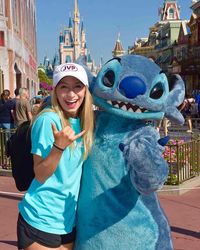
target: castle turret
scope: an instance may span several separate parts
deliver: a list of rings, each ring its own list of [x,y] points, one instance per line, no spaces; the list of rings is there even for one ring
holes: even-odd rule
[[[83,21],[82,20],[81,27],[81,55],[86,55],[87,54],[86,45],[86,35],[84,29]]]
[[[59,37],[59,43],[64,43],[64,37],[62,32],[61,30]]]
[[[69,20],[68,28],[71,29],[73,28],[72,23],[72,19],[70,15]]]
[[[55,53],[55,56],[54,56],[52,64],[53,68],[58,65],[59,65],[59,57],[57,53]]]
[[[164,4],[162,9],[161,7],[159,10],[160,17],[162,22],[163,21],[180,20],[180,9],[177,5],[177,0],[164,0]]]
[[[120,34],[118,34],[118,38],[115,44],[115,46],[112,52],[114,58],[115,57],[116,57],[124,55],[125,51],[122,46],[120,39]]]

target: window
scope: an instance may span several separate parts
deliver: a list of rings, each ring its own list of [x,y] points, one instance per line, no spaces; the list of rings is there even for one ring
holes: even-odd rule
[[[70,56],[68,55],[67,54],[65,62],[67,62],[67,63],[72,61]]]
[[[182,49],[182,59],[186,59],[187,57],[187,50],[184,46]]]
[[[0,0],[0,16],[3,16],[4,14],[4,0]]]
[[[169,10],[169,19],[174,19],[174,10],[175,9],[171,8]]]
[[[181,51],[179,49],[177,52],[177,59],[180,60],[181,60]]]
[[[19,10],[18,6],[19,2],[16,1],[18,0],[12,0],[12,11],[13,23],[15,27],[15,28],[19,28]]]
[[[0,31],[0,46],[5,46],[4,35],[4,31]]]

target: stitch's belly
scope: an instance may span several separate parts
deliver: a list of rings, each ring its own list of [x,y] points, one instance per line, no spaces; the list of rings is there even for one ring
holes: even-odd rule
[[[153,216],[142,202],[141,197],[131,184],[128,173],[124,167],[124,160],[121,155],[117,152],[117,158],[113,157],[113,153],[108,160],[103,158],[104,148],[102,146],[102,151],[93,158],[88,159],[83,169],[82,189],[80,195],[78,214],[78,218],[76,250],[104,250],[123,249],[136,250],[155,249],[155,245],[158,238],[158,227],[154,220]],[[145,240],[140,240],[145,236]]]
[[[85,225],[82,231],[82,235],[79,235],[79,247],[76,249],[83,250],[94,250],[105,249],[109,250],[118,249],[141,250],[145,249],[152,250],[156,249],[156,243],[158,239],[158,229],[157,225],[154,221],[150,214],[141,211],[146,208],[140,204],[137,205],[141,207],[137,210],[135,206],[134,213],[123,218],[119,218],[122,220],[116,222],[114,217],[119,216],[109,211],[105,210],[103,214],[98,210],[94,211],[97,213],[100,212],[98,216],[93,216],[91,224],[87,225],[88,221],[82,221],[83,225]],[[99,218],[102,218],[102,222],[98,223]],[[106,222],[102,217],[106,216]],[[110,223],[106,229],[105,225]],[[111,216],[108,218],[109,214]]]
[[[149,209],[146,203],[143,203],[145,197],[137,192],[131,183],[124,159],[118,147],[119,143],[123,141],[123,137],[119,135],[114,139],[105,134],[96,138],[92,154],[85,163],[83,170],[82,182],[77,213],[77,236],[75,246],[75,250],[113,250],[117,249],[126,250],[167,250],[172,249],[171,244],[164,217],[159,205],[156,200],[154,195],[149,195],[148,198]],[[160,248],[159,241],[164,241],[164,247]],[[164,239],[160,236],[160,231],[163,231]],[[152,210],[156,210],[157,219],[153,213]]]

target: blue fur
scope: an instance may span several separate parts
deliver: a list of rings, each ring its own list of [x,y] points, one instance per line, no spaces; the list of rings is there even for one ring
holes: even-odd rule
[[[75,244],[75,250],[113,250],[117,249],[130,250],[169,250],[173,249],[169,224],[157,198],[156,191],[161,188],[168,175],[168,165],[161,155],[168,138],[161,139],[158,132],[152,127],[146,126],[145,120],[154,119],[160,119],[165,115],[172,120],[182,123],[183,119],[176,107],[184,100],[184,84],[180,77],[176,75],[174,87],[170,92],[167,77],[155,63],[144,57],[127,55],[117,59],[111,60],[103,66],[96,78],[91,78],[91,87],[96,105],[102,110],[97,112],[96,117],[95,138],[91,153],[84,165],[83,170],[82,182],[77,213],[77,236]],[[107,100],[127,102],[145,108],[148,112],[141,113],[129,112],[113,106],[107,102]],[[164,89],[162,95],[155,99],[150,97],[156,88]],[[136,91],[132,85],[137,77],[139,84]],[[127,79],[134,79],[129,90]],[[127,84],[122,84],[125,78]],[[112,75],[110,79],[106,77]]]

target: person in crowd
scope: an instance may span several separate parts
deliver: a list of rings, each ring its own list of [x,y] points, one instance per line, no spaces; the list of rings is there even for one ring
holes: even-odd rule
[[[19,92],[19,88],[16,88],[14,91],[15,96],[12,100],[14,106],[12,114],[14,120],[15,126],[16,128],[16,102],[19,98],[20,100]]]
[[[18,99],[16,99],[15,111],[15,115],[16,125],[18,126],[23,123],[23,122],[28,121],[32,119],[31,106],[29,100],[29,93],[27,88],[20,88],[19,90],[19,94],[20,98]]]
[[[197,103],[198,109],[198,118],[200,118],[200,90],[198,90],[195,96],[195,102]]]
[[[192,129],[193,131],[191,116],[191,106],[194,102],[195,104],[195,99],[193,98],[187,98],[187,96],[181,105],[180,105],[179,109],[182,113],[188,124],[188,128],[187,132],[189,133],[193,133],[193,132]]]
[[[92,106],[92,97],[88,88],[88,78],[85,69],[80,65],[73,63],[66,63],[56,67],[53,76],[53,82],[54,88],[51,99],[51,105],[47,107],[49,100],[46,99],[43,104],[46,108],[39,113],[33,122],[31,129],[32,149],[35,177],[23,199],[19,205],[19,214],[17,226],[18,248],[28,250],[46,250],[50,249],[63,250],[71,250],[73,247],[73,242],[75,238],[76,226],[76,209],[79,191],[83,160],[86,159],[91,148],[93,140],[94,117]]]
[[[10,96],[10,91],[7,89],[3,90],[3,91],[1,95],[0,104],[0,128],[4,130],[2,134],[1,132],[1,143],[2,145],[6,145],[6,143],[11,136],[12,135],[12,131],[10,130],[14,129],[15,125],[14,124],[14,114],[13,116],[14,108],[14,104],[11,97]],[[5,169],[9,168],[9,164],[8,163],[9,161],[10,160],[5,158],[1,164],[1,167]],[[1,147],[1,152],[7,149],[4,146],[2,149]]]
[[[10,90],[7,89],[3,90],[3,91],[1,95],[1,99],[5,100],[3,101],[11,100],[12,99],[10,95]]]
[[[13,117],[14,104],[11,97],[10,96],[10,91],[8,89],[4,89],[1,95],[0,104],[0,128],[5,129],[13,129],[14,127],[14,115]]]
[[[43,96],[43,94],[42,90],[39,90],[37,94],[38,95]]]
[[[40,96],[36,96],[35,99],[35,101],[32,105],[32,113],[33,117],[37,115],[38,111],[43,100]]]
[[[167,136],[169,131],[168,132],[168,128],[171,126],[171,122],[165,117],[163,119],[156,123],[156,128],[159,133],[162,126],[164,130],[164,135]]]
[[[198,104],[195,99],[191,102],[190,112],[191,114],[191,118],[198,118]]]
[[[19,92],[19,88],[17,88],[14,90],[15,98],[13,99],[19,99],[20,97]]]

